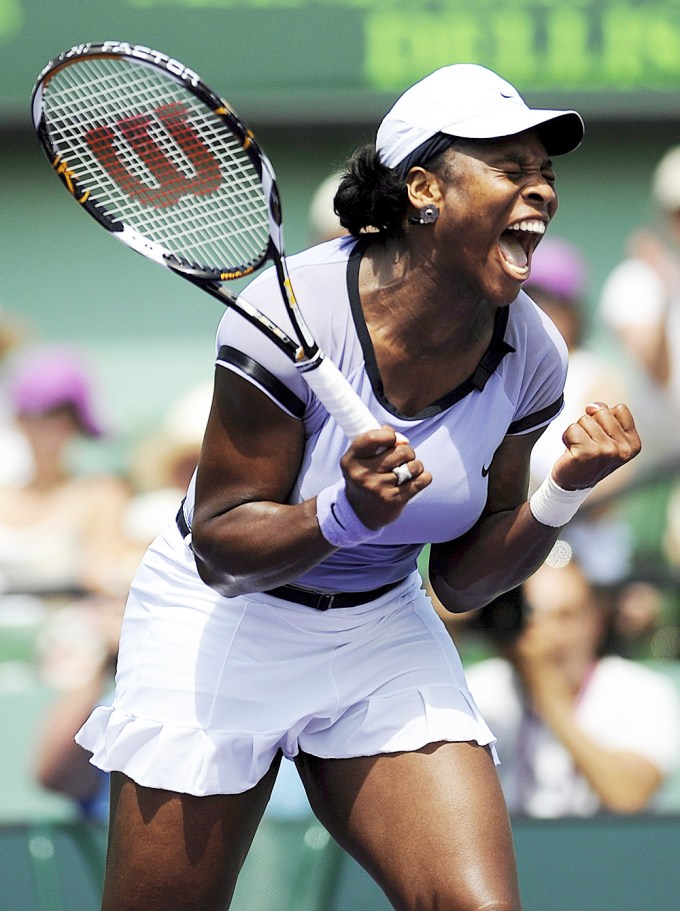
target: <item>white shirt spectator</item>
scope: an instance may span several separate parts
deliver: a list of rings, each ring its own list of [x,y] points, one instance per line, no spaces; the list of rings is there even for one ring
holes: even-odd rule
[[[566,816],[589,816],[601,809],[599,799],[576,768],[571,756],[546,725],[528,709],[517,674],[508,660],[496,657],[478,663],[467,670],[468,684],[476,703],[496,736],[500,761],[499,774],[510,812],[543,818]],[[665,778],[677,770],[680,757],[680,699],[673,682],[647,667],[617,656],[607,656],[595,664],[580,693],[575,708],[576,719],[584,732],[605,747],[638,753],[658,767]]]

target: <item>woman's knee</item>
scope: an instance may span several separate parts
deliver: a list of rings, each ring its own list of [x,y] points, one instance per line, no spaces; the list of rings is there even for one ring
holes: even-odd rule
[[[514,882],[495,884],[484,884],[483,870],[479,869],[479,878],[473,874],[462,879],[453,875],[438,878],[429,877],[420,883],[417,876],[398,886],[393,884],[385,889],[387,895],[396,911],[454,911],[521,911],[521,901]]]

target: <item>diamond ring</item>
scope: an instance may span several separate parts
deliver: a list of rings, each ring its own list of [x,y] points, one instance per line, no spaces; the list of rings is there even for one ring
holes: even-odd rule
[[[392,470],[396,478],[397,485],[399,486],[412,479],[413,477],[407,463],[398,466]]]

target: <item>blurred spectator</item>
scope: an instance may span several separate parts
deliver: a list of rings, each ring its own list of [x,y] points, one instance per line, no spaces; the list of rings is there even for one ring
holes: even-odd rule
[[[680,766],[680,697],[674,683],[665,676],[623,657],[602,654],[608,631],[608,619],[582,570],[569,555],[568,546],[561,541],[560,559],[545,563],[525,584],[522,595],[517,590],[485,609],[487,629],[500,653],[467,669],[468,684],[475,700],[497,737],[501,764],[498,770],[510,812],[537,817],[584,816],[603,811],[630,813],[652,808],[662,783]]]
[[[62,794],[75,802],[82,818],[102,822],[108,818],[108,776],[89,763],[90,755],[75,743],[74,735],[97,704],[110,701],[113,689],[113,681],[124,602],[111,599],[102,604],[98,603],[95,609],[81,608],[79,622],[81,630],[88,626],[92,641],[97,643],[96,651],[91,655],[90,672],[84,675],[73,685],[59,691],[56,700],[41,720],[35,749],[34,774],[38,783],[48,790]]]
[[[584,258],[578,247],[562,238],[549,236],[543,239],[532,257],[531,276],[523,288],[555,324],[566,342],[569,353],[569,367],[564,391],[565,405],[562,414],[548,426],[534,448],[531,460],[531,491],[538,486],[564,448],[562,434],[568,425],[580,418],[589,402],[603,401],[609,405],[628,401],[629,391],[621,372],[602,354],[586,345],[586,305],[588,290],[588,269]],[[624,578],[631,569],[634,539],[631,528],[613,505],[596,505],[625,486],[635,468],[632,464],[600,481],[584,507],[563,531],[563,536],[572,546],[584,570],[593,582],[609,584]]]
[[[643,571],[638,571],[617,590],[612,620],[611,643],[617,654],[636,659],[674,660],[680,657],[680,637],[675,618],[677,593],[671,580],[661,579],[653,569],[646,578]]]
[[[0,485],[25,483],[29,479],[31,472],[31,455],[28,443],[16,424],[15,417],[9,399],[7,388],[7,367],[11,360],[26,342],[27,329],[14,315],[9,313],[0,304],[0,451],[2,455],[0,462]]]
[[[97,704],[111,701],[119,637],[124,605],[124,599],[98,600],[95,605],[87,601],[59,612],[59,618],[48,625],[41,637],[40,651],[49,667],[47,678],[60,691],[40,724],[35,753],[34,776],[43,787],[72,799],[83,818],[103,822],[108,818],[109,777],[90,763],[90,754],[75,743],[74,736]],[[120,521],[121,539],[118,556],[120,574],[131,579],[146,548],[169,520],[173,521],[197,462],[210,404],[212,387],[211,383],[197,386],[181,396],[170,408],[159,427],[140,440],[133,452],[129,472],[131,492],[123,507]],[[67,644],[76,632],[83,649],[73,648]],[[78,663],[78,651],[86,653],[86,659]]]
[[[119,577],[120,519],[129,493],[122,479],[106,474],[86,474],[78,472],[70,462],[71,448],[78,439],[102,437],[103,427],[95,410],[91,380],[79,355],[72,350],[49,346],[29,352],[18,361],[9,386],[9,395],[19,428],[29,444],[33,466],[31,477],[25,483],[0,486],[0,587],[6,591],[41,594],[78,593],[101,594],[121,593],[129,583],[129,579]]]
[[[666,505],[666,513],[661,522],[663,555],[676,571],[680,564],[680,441],[676,430],[680,422],[680,144],[667,150],[658,163],[652,175],[651,194],[655,212],[654,225],[636,230],[628,240],[626,258],[613,269],[603,286],[599,310],[603,323],[612,330],[638,372],[637,388],[632,391],[631,403],[646,451],[644,462],[676,464],[675,476]],[[665,649],[680,653],[680,632],[668,625],[663,632],[666,639]]]
[[[132,576],[136,570],[144,551],[168,521],[174,519],[197,464],[212,397],[212,381],[193,386],[172,403],[159,426],[138,442],[133,451],[129,473],[132,495],[125,509],[122,526],[126,546],[125,557],[127,572]]]
[[[90,754],[75,743],[74,736],[97,704],[111,701],[120,629],[124,604],[122,599],[98,604],[93,611],[86,601],[74,609],[60,611],[60,623],[51,623],[41,638],[41,652],[48,656],[52,668],[56,662],[55,655],[66,652],[70,674],[61,668],[48,674],[50,680],[58,679],[60,692],[41,722],[36,745],[35,778],[45,788],[72,799],[83,818],[102,822],[108,819],[109,777],[90,763]],[[146,548],[168,521],[174,518],[197,463],[211,399],[212,383],[191,388],[172,405],[158,428],[140,440],[132,455],[129,475],[131,494],[124,506],[121,518],[122,549],[119,553],[120,573],[131,579]],[[68,628],[76,629],[87,654],[87,668],[78,674],[73,673],[76,649],[59,647],[59,642],[68,638]]]
[[[675,432],[680,414],[680,145],[667,151],[658,164],[652,176],[652,197],[658,216],[658,225],[637,230],[628,240],[626,258],[614,267],[603,285],[599,308],[602,323],[611,330],[639,372],[637,394],[631,401],[632,410],[637,417],[641,436],[649,453],[660,459],[679,453],[680,443]]]
[[[335,171],[330,174],[318,185],[312,198],[308,214],[311,243],[319,243],[346,235],[347,231],[342,227],[334,209],[334,198],[343,172]]]
[[[664,545],[665,553],[670,563],[676,570],[680,568],[680,482],[676,482],[668,498]]]

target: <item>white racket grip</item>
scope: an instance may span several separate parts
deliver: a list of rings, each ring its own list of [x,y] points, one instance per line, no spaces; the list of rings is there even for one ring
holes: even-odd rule
[[[306,382],[350,440],[354,439],[361,434],[373,429],[379,429],[381,425],[352,388],[336,366],[327,357],[322,357],[311,370],[308,363],[301,363],[299,367]]]

